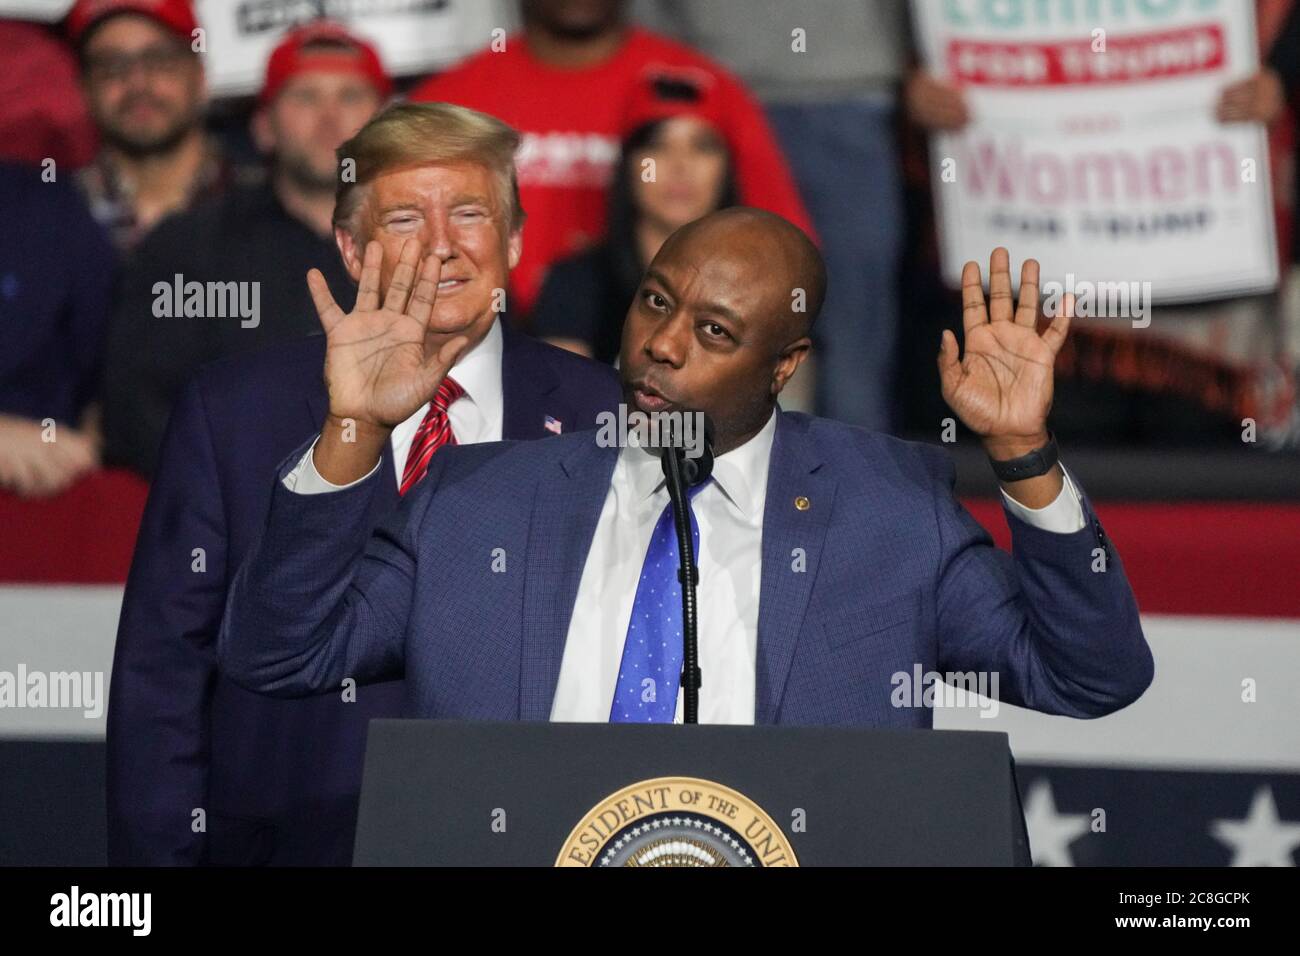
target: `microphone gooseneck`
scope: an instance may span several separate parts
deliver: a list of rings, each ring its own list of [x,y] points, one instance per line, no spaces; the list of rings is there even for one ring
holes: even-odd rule
[[[712,425],[707,416],[699,415],[702,422],[701,445],[698,456],[688,457],[683,443],[676,440],[664,442],[660,449],[661,461],[672,506],[679,553],[678,579],[681,585],[683,620],[683,650],[681,684],[684,692],[683,721],[687,724],[698,724],[698,704],[702,675],[698,658],[698,615],[697,588],[699,577],[694,550],[687,489],[699,486],[710,478],[713,466]]]

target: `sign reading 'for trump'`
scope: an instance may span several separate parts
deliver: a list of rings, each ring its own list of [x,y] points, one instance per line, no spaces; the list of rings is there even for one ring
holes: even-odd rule
[[[934,137],[931,158],[945,279],[957,285],[963,263],[1003,244],[1016,253],[1032,249],[1048,282],[1143,283],[1157,302],[1186,301],[1268,290],[1276,284],[1277,270],[1265,132],[1260,124],[1218,122],[1214,106],[1226,85],[1252,75],[1259,62],[1252,3],[1230,0],[927,0],[912,4],[917,33],[929,71],[963,89],[972,119],[963,129]]]

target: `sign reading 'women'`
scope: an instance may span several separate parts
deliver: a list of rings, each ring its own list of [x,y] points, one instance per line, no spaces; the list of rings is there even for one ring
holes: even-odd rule
[[[972,120],[962,131],[935,135],[930,152],[945,278],[956,285],[965,260],[979,259],[997,244],[1040,260],[1046,282],[1072,277],[1085,283],[1140,283],[1157,302],[1186,301],[1263,291],[1276,285],[1277,271],[1265,130],[1258,124],[1223,124],[1214,115],[1222,88],[1253,74],[1259,63],[1252,3],[1222,0],[913,0],[914,20],[929,70],[964,90]]]

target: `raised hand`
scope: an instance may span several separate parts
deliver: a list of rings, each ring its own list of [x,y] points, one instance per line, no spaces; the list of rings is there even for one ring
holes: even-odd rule
[[[1270,124],[1280,116],[1287,106],[1287,96],[1282,79],[1275,70],[1266,67],[1259,70],[1252,76],[1232,84],[1224,89],[1216,106],[1216,118],[1221,122],[1257,122]]]
[[[335,301],[322,274],[313,268],[308,275],[308,284],[327,339],[325,370],[330,417],[389,430],[429,401],[469,341],[465,335],[450,339],[432,351],[425,336],[433,309],[442,265],[439,257],[431,255],[419,264],[420,243],[408,239],[403,245],[386,294],[380,303],[380,281],[383,252],[381,244],[373,241],[366,245],[355,308],[346,314]]]
[[[927,71],[919,68],[913,70],[906,79],[903,93],[905,107],[911,119],[925,129],[937,131],[959,131],[970,121],[970,112],[961,89],[938,78]]]
[[[1043,445],[1047,439],[1047,418],[1053,398],[1053,365],[1068,331],[1073,302],[1067,295],[1058,314],[1040,336],[1036,328],[1039,311],[1039,263],[1029,258],[1022,267],[1018,307],[1013,308],[1008,251],[1000,246],[991,254],[989,302],[986,309],[979,266],[974,261],[966,263],[962,275],[962,289],[965,354],[960,358],[956,336],[945,329],[938,359],[944,400],[970,429],[982,437],[989,453],[998,460],[1017,457]]]

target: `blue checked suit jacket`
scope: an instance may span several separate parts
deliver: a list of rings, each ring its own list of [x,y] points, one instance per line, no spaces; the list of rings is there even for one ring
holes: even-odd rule
[[[914,670],[999,672],[1001,700],[1056,714],[1094,718],[1135,701],[1152,679],[1153,663],[1122,566],[1085,498],[1086,528],[1070,535],[1039,531],[1011,516],[1013,554],[1000,551],[952,496],[953,468],[939,450],[805,415],[779,412],[764,515],[755,719],[760,724],[929,727],[931,710],[891,706],[892,674]],[[424,483],[376,530],[366,506],[381,484],[374,477],[329,496],[299,496],[275,483],[267,524],[232,585],[219,644],[220,662],[232,679],[261,693],[296,696],[405,674],[407,715],[438,718],[546,720],[549,716],[579,580],[618,453],[587,432],[544,442],[467,446],[439,452]],[[1095,548],[1108,552],[1107,571],[1093,572]],[[796,547],[806,554],[806,571],[792,570]],[[282,465],[281,476],[296,464],[302,448]],[[793,506],[797,495],[811,500],[806,511]],[[503,554],[505,571],[491,570]]]

